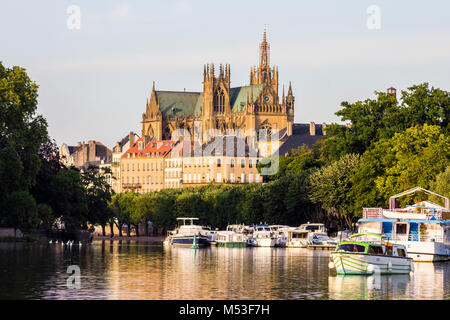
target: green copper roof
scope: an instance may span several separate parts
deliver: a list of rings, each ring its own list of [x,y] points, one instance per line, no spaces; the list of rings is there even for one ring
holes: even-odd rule
[[[253,86],[253,100],[255,101],[256,99],[259,95],[262,90],[264,85],[262,84],[257,84],[257,85],[238,87],[234,88],[230,88],[230,101],[231,107],[233,112],[242,112],[244,109],[245,105],[247,101],[247,93],[249,98],[250,96],[251,98],[251,89]]]
[[[185,92],[163,91],[156,91],[156,95],[159,102],[161,111],[164,116],[173,116],[177,115],[179,117],[186,116],[190,116],[194,114],[198,100],[202,100],[202,94],[195,92]]]
[[[180,91],[182,92],[170,91],[156,91],[156,95],[159,102],[162,114],[167,117],[167,116],[171,117],[177,115],[178,117],[189,116],[200,116],[202,112],[203,97],[203,93],[195,92],[188,92]],[[230,88],[230,101],[232,112],[241,112],[244,110],[247,99],[247,95],[251,97],[251,87],[253,87],[253,97],[255,101],[263,88],[263,84],[258,84],[258,85]]]

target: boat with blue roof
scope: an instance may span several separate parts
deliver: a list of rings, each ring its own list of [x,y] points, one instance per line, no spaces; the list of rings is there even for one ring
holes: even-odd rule
[[[408,251],[408,255],[416,261],[426,262],[443,261],[450,260],[450,204],[448,198],[420,187],[416,187],[391,197],[389,201],[389,209],[377,208],[364,208],[362,218],[357,221],[358,232],[369,232],[382,234],[386,236],[391,243],[400,244],[404,245]],[[396,199],[400,197],[415,193],[416,192],[422,192],[426,194],[432,195],[443,200],[444,206],[439,205],[430,201],[422,201],[412,205],[408,205],[403,208],[396,208]]]

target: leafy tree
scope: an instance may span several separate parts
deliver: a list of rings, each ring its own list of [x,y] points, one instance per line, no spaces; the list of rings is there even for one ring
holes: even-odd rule
[[[397,100],[396,96],[382,92],[375,92],[377,99],[368,99],[354,103],[344,102],[340,103],[343,108],[335,114],[341,117],[341,121],[350,121],[351,127],[342,126],[333,124],[327,127],[327,133],[332,136],[324,142],[323,151],[323,161],[335,160],[345,154],[353,153],[362,154],[374,143],[381,139],[388,139],[412,126],[428,124],[429,125],[438,125],[447,132],[449,127],[450,103],[450,93],[440,89],[430,88],[428,83],[410,86],[406,91],[402,91],[401,99]]]
[[[447,166],[446,171],[442,172],[436,176],[436,180],[431,182],[430,185],[430,189],[435,192],[448,198],[450,198],[450,166]],[[444,206],[444,202],[442,198],[434,196],[432,196],[431,199],[433,201]]]
[[[100,168],[96,166],[89,166],[81,175],[83,183],[85,187],[87,200],[88,210],[86,225],[87,228],[87,221],[93,224],[101,224],[103,236],[105,235],[105,230],[106,224],[113,218],[113,211],[107,206],[111,198],[112,189],[106,179],[106,174],[111,174],[111,170],[108,168]]]
[[[47,123],[43,117],[36,114],[37,108],[37,85],[29,78],[24,69],[19,67],[7,68],[0,62],[0,178],[1,182],[0,187],[0,222],[7,220],[11,221],[17,218],[10,217],[16,210],[11,210],[11,197],[21,197],[29,203],[28,191],[35,184],[35,178],[41,164],[38,154],[39,147],[47,138]]]
[[[328,212],[329,216],[336,218],[340,223],[340,227],[352,228],[354,217],[352,210],[352,200],[348,195],[352,187],[352,183],[351,178],[360,162],[360,156],[355,154],[343,155],[339,160],[334,162],[329,165],[322,168],[311,174],[309,181],[309,194],[312,202],[319,205]]]
[[[420,186],[424,188],[429,188],[431,182],[435,180],[437,174],[443,172],[450,163],[450,137],[444,134],[439,126],[430,126],[425,124],[423,127],[418,126],[407,129],[405,132],[397,134],[389,141],[391,146],[390,151],[395,154],[393,161],[386,169],[384,175],[375,178],[375,184],[382,197],[387,199],[392,195],[416,186]]]
[[[426,125],[413,127],[388,139],[383,139],[377,142],[363,154],[360,164],[352,178],[353,187],[349,196],[354,199],[354,205],[353,212],[360,212],[363,207],[370,207],[387,205],[389,197],[405,190],[418,186],[429,189],[439,173],[443,172],[449,164],[450,158],[450,139],[439,126]],[[420,200],[421,195],[415,195],[411,197],[405,197],[400,200],[403,205],[411,201]]]
[[[28,192],[24,191],[16,191],[9,194],[5,201],[8,208],[9,213],[6,218],[4,222],[6,226],[14,227],[14,230],[21,228],[28,229],[37,227],[39,222],[35,200]]]

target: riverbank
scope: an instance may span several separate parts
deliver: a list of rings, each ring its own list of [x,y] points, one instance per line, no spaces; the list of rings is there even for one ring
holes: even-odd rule
[[[131,237],[126,236],[118,237],[120,236],[116,235],[112,237],[109,235],[105,236],[99,235],[94,235],[93,237],[93,241],[131,241],[144,242],[148,244],[161,245],[162,245],[163,241],[164,241],[164,237],[160,236],[129,236]]]

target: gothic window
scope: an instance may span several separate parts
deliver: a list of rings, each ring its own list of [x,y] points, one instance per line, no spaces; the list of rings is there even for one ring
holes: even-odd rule
[[[223,113],[225,110],[225,94],[221,88],[218,88],[218,89],[215,95],[214,94],[214,99],[213,103],[214,107],[214,112],[221,113]]]
[[[264,131],[262,132],[264,136],[268,137],[270,136],[272,132],[272,128],[270,124],[268,123],[266,123],[262,125],[261,128]]]

